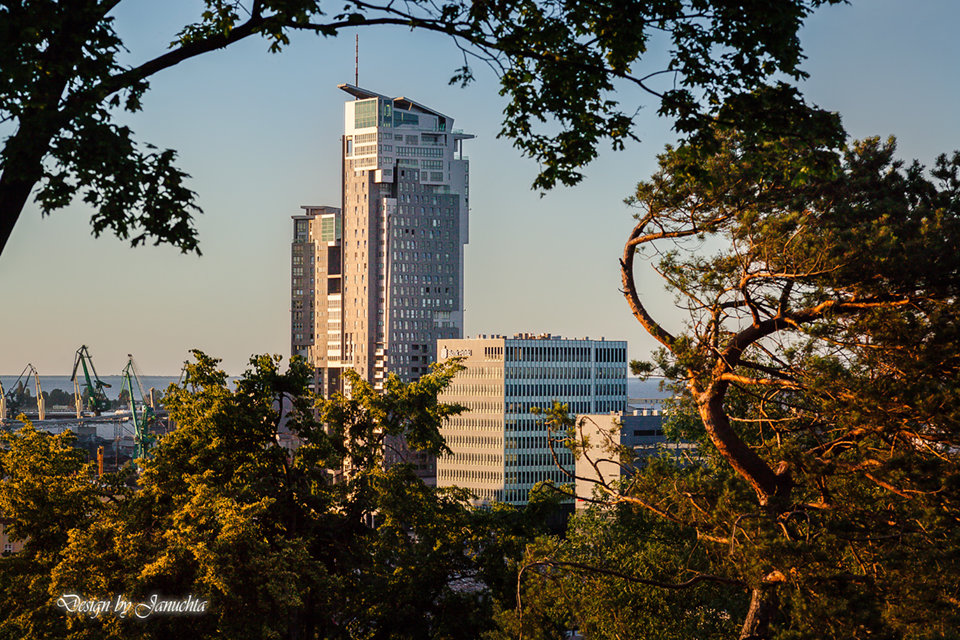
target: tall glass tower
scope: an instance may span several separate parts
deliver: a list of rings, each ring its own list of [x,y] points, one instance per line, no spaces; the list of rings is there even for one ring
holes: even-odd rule
[[[303,206],[304,213],[293,217],[291,323],[292,353],[306,356],[316,369],[318,390],[325,395],[343,389],[343,370],[352,369],[380,390],[387,375],[394,372],[405,382],[417,379],[437,358],[437,340],[462,338],[464,299],[463,278],[464,248],[468,241],[469,164],[462,151],[463,141],[474,137],[453,128],[453,118],[404,97],[391,98],[345,83],[338,86],[354,99],[345,103],[344,134],[342,140],[342,201],[340,207]],[[387,443],[386,462],[411,461],[425,480],[435,479],[435,460],[410,453],[402,442]]]
[[[344,83],[338,87],[355,99],[346,103],[342,155],[342,277],[341,363],[380,387],[386,374],[394,373],[407,382],[428,371],[430,363],[436,360],[436,340],[463,337],[463,285],[464,247],[468,241],[469,165],[462,152],[462,141],[474,137],[453,129],[453,118],[404,97],[391,98]]]

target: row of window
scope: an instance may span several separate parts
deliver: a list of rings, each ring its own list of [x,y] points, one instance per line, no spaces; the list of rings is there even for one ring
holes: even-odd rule
[[[521,346],[507,345],[506,358],[511,361],[554,362],[609,362],[626,363],[626,346],[612,345],[608,346],[600,344],[592,346],[571,346],[563,345],[551,346],[531,345]]]
[[[563,484],[573,482],[572,478],[559,469],[556,468],[538,471],[524,471],[506,474],[505,480],[506,488],[505,493],[508,497],[508,501],[527,501],[529,494],[529,490],[538,482],[551,480],[556,484]]]
[[[352,137],[352,143],[360,144],[378,141],[378,133],[372,133],[358,134]],[[384,139],[389,138],[389,134],[380,134],[379,138]],[[347,142],[351,143],[351,138],[347,137]]]
[[[427,275],[412,275],[408,276],[395,274],[391,280],[395,284],[412,284],[416,285],[421,284],[444,284],[455,285],[455,277],[451,276]]]
[[[415,251],[392,251],[392,259],[396,261],[405,260],[413,260],[417,261],[432,260],[447,260],[447,261],[451,260],[451,253],[439,253]]]
[[[466,410],[472,412],[502,413],[503,409],[503,403],[487,399],[485,400],[462,400],[457,403],[465,407]],[[444,396],[441,394],[441,402]]]
[[[401,157],[439,158],[443,157],[445,149],[441,147],[429,148],[431,147],[396,147],[396,156]]]
[[[457,384],[455,380],[454,382],[448,386],[445,392],[451,396],[492,396],[499,395],[502,391],[502,386],[498,385],[474,384]]]
[[[592,395],[599,396],[626,395],[626,381],[620,383],[597,383],[593,385],[586,383],[560,384],[505,384],[505,394],[508,398],[525,397],[554,398],[563,398],[571,396],[588,396]]]
[[[522,468],[538,467],[543,468],[552,468],[556,466],[556,463],[551,452],[547,449],[534,453],[528,453],[506,454],[506,467],[516,466]],[[554,449],[557,455],[557,460],[562,465],[569,466],[568,458],[570,457],[570,453],[560,444],[555,444]]]
[[[429,273],[452,274],[458,272],[458,265],[451,264],[440,262],[397,262],[392,267],[394,274],[425,274]],[[418,275],[417,277],[423,277]]]
[[[452,250],[454,246],[452,242],[446,241],[436,240],[432,239],[410,240],[397,240],[391,243],[395,249],[402,250],[424,250],[426,249],[439,250],[445,249]],[[394,237],[400,237],[399,232]],[[435,232],[430,231],[431,236]],[[440,232],[435,233],[439,236]],[[399,231],[397,228],[393,231]],[[446,235],[450,232],[444,232]]]
[[[502,433],[503,429],[503,422],[501,418],[485,418],[475,417],[474,412],[465,412],[459,416],[446,418],[442,427],[445,431],[462,430],[469,430],[496,431]],[[441,395],[440,402],[450,402],[450,399]],[[460,404],[465,405],[469,403],[461,402]],[[500,442],[500,436],[496,439]]]
[[[444,468],[442,461],[437,469],[437,477],[438,481],[453,482],[463,481],[482,482],[502,482],[503,476],[502,472],[498,471],[457,469]]]
[[[550,436],[541,423],[538,428],[538,432],[530,435],[515,435],[505,440],[505,448],[509,450],[533,450],[548,451],[550,445],[549,442],[552,437],[554,448],[561,460],[565,464],[566,456],[573,456],[562,444],[562,440],[555,436]],[[511,454],[513,457],[509,459],[514,462],[517,462],[516,454]]]
[[[391,333],[394,339],[400,341],[418,341],[435,339],[436,337],[426,332],[421,332],[401,331],[393,330]],[[382,338],[382,334],[378,334],[378,338]]]
[[[502,448],[503,444],[503,437],[495,436],[489,436],[473,434],[465,435],[460,434],[450,435],[447,432],[451,426],[446,422],[441,431],[448,446],[452,447],[493,447]]]
[[[488,378],[499,379],[503,379],[503,375],[504,371],[502,367],[469,366],[457,374],[457,380],[463,379],[476,378],[483,379]]]
[[[503,465],[503,458],[500,454],[488,453],[480,453],[456,451],[443,457],[444,464],[455,465],[469,465],[476,466]]]
[[[394,218],[393,223],[396,228],[413,231],[417,228],[435,228],[433,229],[445,228],[449,229],[455,227],[456,219],[447,219],[425,218],[414,217],[412,218]],[[407,212],[412,214],[414,212]]]
[[[609,367],[600,366],[593,368],[588,365],[572,366],[525,366],[519,367],[508,362],[506,367],[505,376],[507,380],[524,380],[528,381],[541,380],[570,380],[613,379],[626,377],[626,370],[624,365],[616,365]]]
[[[440,230],[429,227],[425,228],[406,228],[394,226],[391,231],[392,237],[398,239],[404,236],[412,236],[414,240],[396,240],[393,242],[412,242],[417,243],[413,248],[422,244],[426,241],[436,241],[438,245],[434,248],[445,248],[453,249],[455,245],[450,240],[454,234],[449,230]],[[378,244],[383,245],[382,240]]]

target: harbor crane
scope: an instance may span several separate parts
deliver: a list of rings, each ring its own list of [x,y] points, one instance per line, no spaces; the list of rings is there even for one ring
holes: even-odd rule
[[[29,396],[27,387],[31,374],[34,378],[37,398],[38,420],[45,420],[45,401],[43,396],[38,372],[32,363],[28,363],[15,382],[10,391],[4,393],[2,385],[0,385],[0,419],[6,419],[6,410],[9,406],[14,418],[22,408]]]
[[[152,399],[145,394],[140,377],[136,369],[132,355],[128,354],[128,361],[122,372],[122,387],[127,391],[134,430],[135,451],[134,460],[145,457],[148,449],[154,438],[150,431],[150,427],[155,420]],[[141,411],[138,415],[136,399],[134,393],[134,382],[139,392]]]
[[[84,384],[88,398],[87,409],[99,417],[101,412],[110,408],[110,403],[104,390],[112,385],[102,381],[97,374],[93,364],[92,358],[86,345],[82,345],[76,353],[71,379],[74,385],[76,409],[78,419],[82,416],[83,406],[83,397],[80,390],[80,384],[77,377],[78,368],[82,368],[84,379]]]

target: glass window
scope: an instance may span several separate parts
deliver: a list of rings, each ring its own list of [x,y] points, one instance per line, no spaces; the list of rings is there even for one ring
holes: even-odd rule
[[[373,98],[366,100],[361,100],[356,102],[354,107],[355,113],[355,128],[373,127],[377,125],[378,98]]]
[[[401,110],[393,110],[393,126],[395,127],[408,124],[411,125],[419,126],[419,118],[417,115]]]

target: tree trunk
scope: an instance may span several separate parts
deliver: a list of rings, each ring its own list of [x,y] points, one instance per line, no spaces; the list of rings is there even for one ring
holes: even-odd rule
[[[723,404],[727,386],[721,383],[711,385],[706,391],[699,393],[692,389],[697,400],[699,413],[709,437],[720,453],[736,472],[748,482],[757,494],[761,506],[766,506],[775,495],[789,491],[788,478],[781,477],[752,449],[735,433],[731,426]]]
[[[750,605],[738,640],[767,640],[771,637],[770,632],[770,624],[779,609],[779,601],[776,584],[764,584],[752,590]]]
[[[17,114],[17,132],[6,140],[3,150],[2,171],[0,175],[0,257],[33,189],[43,176],[43,162],[57,133],[69,122],[70,116],[61,109],[70,80],[79,73],[75,67],[83,58],[83,49],[97,25],[118,2],[114,0],[99,2],[95,0],[83,0],[82,2],[62,3],[63,21],[46,34],[49,45],[34,59],[39,68],[46,70],[32,85],[22,103],[22,111]]]
[[[18,167],[18,174],[10,170],[9,166],[4,168],[3,172],[0,176],[0,255],[1,257],[5,246],[28,199],[33,188],[40,176],[40,161],[35,164],[37,169],[26,174]],[[31,179],[30,174],[37,176]]]
[[[3,150],[2,172],[0,176],[0,257],[33,188],[43,177],[43,161],[50,149],[51,142],[64,123],[63,117],[57,110],[58,101],[68,82],[66,77],[52,77],[34,91],[34,100],[39,106],[24,110],[18,117],[17,132],[6,140]]]

